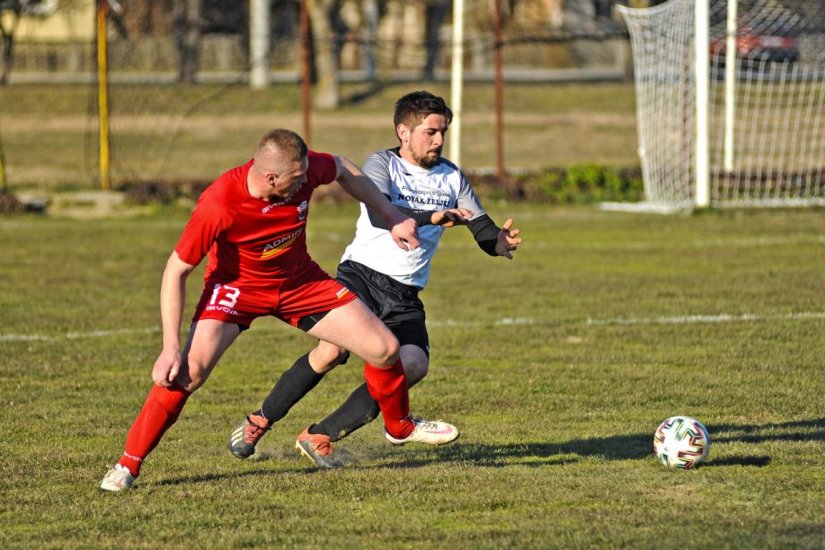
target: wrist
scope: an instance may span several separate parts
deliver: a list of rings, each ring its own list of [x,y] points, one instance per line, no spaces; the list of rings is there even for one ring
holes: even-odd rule
[[[168,340],[164,339],[162,350],[165,353],[180,353],[180,344],[179,340]]]
[[[405,222],[410,217],[393,208],[393,211],[388,212],[385,216],[385,220],[390,228]]]

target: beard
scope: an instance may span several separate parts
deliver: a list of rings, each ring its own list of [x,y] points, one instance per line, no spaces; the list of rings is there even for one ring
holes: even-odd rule
[[[437,164],[440,159],[441,155],[441,150],[437,150],[429,153],[424,156],[420,156],[415,153],[411,151],[411,155],[417,164],[423,168],[429,169],[433,167]]]

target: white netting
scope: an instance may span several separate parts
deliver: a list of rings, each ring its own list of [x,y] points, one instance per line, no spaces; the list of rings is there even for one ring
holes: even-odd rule
[[[735,64],[731,70],[726,70],[727,1],[712,1],[710,7],[708,52],[710,56],[709,120],[710,196],[714,205],[784,205],[825,203],[825,4],[812,0],[779,1],[765,0],[738,1]],[[639,10],[620,8],[630,31],[634,53],[640,151],[647,201],[674,205],[689,204],[694,196],[696,131],[695,105],[694,0],[672,0],[655,8]],[[730,92],[726,97],[726,81],[732,77]]]
[[[692,130],[695,126],[692,46],[693,42],[693,0],[674,0],[668,4],[645,10],[622,10],[631,33],[637,91],[637,108],[639,151],[643,174],[646,200],[655,203],[677,204],[690,202],[692,194],[694,136]]]

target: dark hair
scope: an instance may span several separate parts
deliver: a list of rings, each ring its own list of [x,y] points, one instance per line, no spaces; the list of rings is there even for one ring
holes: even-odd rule
[[[394,122],[395,127],[402,123],[411,128],[417,126],[423,119],[432,114],[437,114],[445,116],[448,124],[452,121],[452,112],[444,100],[444,99],[427,91],[416,91],[407,94],[398,99],[395,105]]]
[[[308,153],[308,148],[306,143],[300,135],[293,131],[286,129],[274,129],[263,135],[258,144],[256,151],[256,156],[272,148],[276,148],[287,156],[289,160],[296,161],[300,160],[306,157]]]

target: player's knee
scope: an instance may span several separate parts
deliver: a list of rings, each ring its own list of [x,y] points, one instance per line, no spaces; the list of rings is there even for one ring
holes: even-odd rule
[[[375,354],[372,359],[365,359],[365,361],[369,363],[378,367],[387,368],[393,365],[398,361],[399,357],[398,353],[390,354],[392,353],[386,353],[382,354]]]
[[[420,381],[427,375],[429,367],[429,356],[424,348],[414,344],[406,344],[401,349],[401,358],[405,371],[407,380],[410,386]]]
[[[372,358],[363,358],[376,366],[392,365],[398,361],[399,357],[399,344],[396,338],[390,333],[388,333],[389,336],[382,339],[381,342],[377,343],[372,352]]]
[[[190,377],[190,379],[186,385],[182,385],[183,389],[191,393],[202,387],[206,380],[206,377],[198,374]]]
[[[399,350],[398,341],[389,330],[385,330],[384,332],[372,333],[370,340],[363,339],[353,351],[362,359],[367,362],[378,367],[383,367],[393,365],[398,360],[399,354]]]
[[[428,373],[429,362],[428,360],[415,359],[404,362],[404,366],[407,379],[410,386],[415,384],[425,378]]]
[[[182,367],[176,379],[177,385],[190,393],[194,392],[204,384],[209,374],[209,367],[190,357]]]

